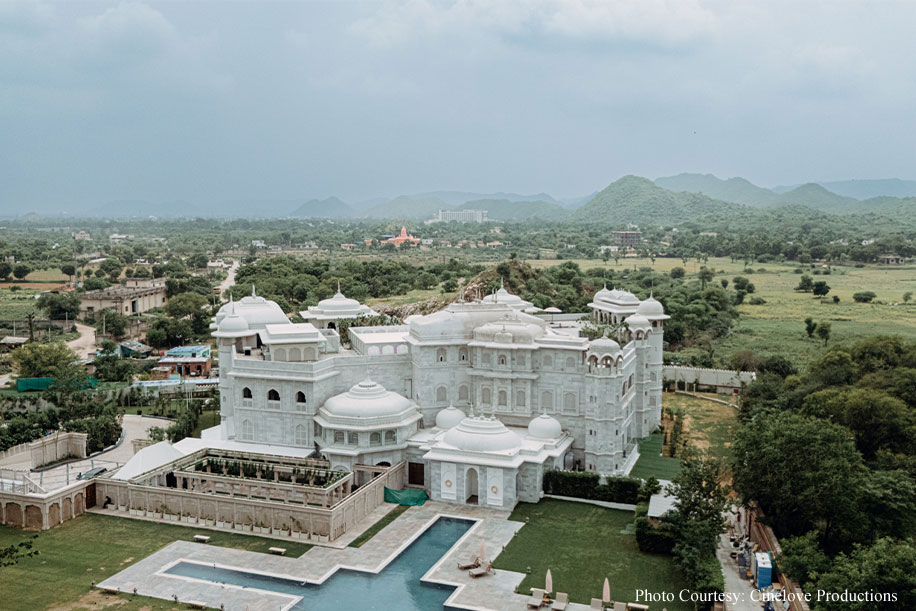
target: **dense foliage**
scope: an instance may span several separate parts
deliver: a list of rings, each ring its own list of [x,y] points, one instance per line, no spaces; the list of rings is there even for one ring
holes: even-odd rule
[[[642,482],[638,479],[623,477],[607,477],[604,484],[600,483],[601,477],[598,473],[569,471],[552,470],[544,473],[543,480],[543,486],[545,493],[554,495],[630,504],[635,504]]]

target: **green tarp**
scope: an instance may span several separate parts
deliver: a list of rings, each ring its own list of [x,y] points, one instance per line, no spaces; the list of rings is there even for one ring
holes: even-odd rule
[[[48,377],[40,377],[38,378],[23,378],[17,379],[17,392],[38,391],[46,390],[54,385],[56,379]],[[87,376],[80,385],[80,389],[85,390],[85,389],[94,388],[99,385],[99,380],[91,376]]]
[[[390,503],[395,503],[400,505],[419,506],[424,504],[429,498],[424,490],[409,489],[399,490],[390,489],[386,487],[384,490],[384,501]]]

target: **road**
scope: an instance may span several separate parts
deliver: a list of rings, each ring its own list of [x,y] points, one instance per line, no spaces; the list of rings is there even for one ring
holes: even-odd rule
[[[81,359],[87,358],[94,353],[96,349],[95,340],[96,331],[94,327],[89,326],[79,322],[74,323],[81,337],[66,343]]]
[[[218,286],[221,295],[228,289],[235,285],[235,280],[236,272],[240,264],[236,260],[228,271],[227,269],[227,276]]]

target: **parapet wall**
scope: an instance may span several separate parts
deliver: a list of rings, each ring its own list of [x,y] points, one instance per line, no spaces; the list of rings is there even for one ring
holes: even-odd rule
[[[14,446],[5,451],[0,453],[0,464],[19,463],[29,462],[28,469],[36,468],[68,458],[86,458],[87,433],[69,432],[62,432],[58,431],[37,440]]]
[[[665,365],[663,369],[663,379],[665,383],[676,382],[682,382],[688,385],[707,386],[714,386],[718,388],[738,389],[756,380],[756,373],[741,371]]]

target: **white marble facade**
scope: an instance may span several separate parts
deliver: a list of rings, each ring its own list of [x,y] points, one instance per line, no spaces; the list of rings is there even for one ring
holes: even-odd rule
[[[352,348],[342,348],[335,330],[306,323],[292,324],[276,304],[255,295],[224,305],[215,319],[213,336],[219,341],[221,410],[220,437],[238,441],[316,449],[337,467],[409,461],[411,485],[424,486],[434,498],[462,502],[474,496],[477,503],[509,508],[519,500],[538,500],[541,474],[548,468],[577,468],[609,475],[626,473],[636,455],[636,441],[658,427],[661,411],[663,324],[667,318],[660,303],[651,298],[641,301],[628,292],[600,290],[591,304],[595,322],[621,327],[615,339],[603,338],[593,341],[556,332],[544,320],[503,302],[453,303],[435,314],[409,317],[402,326],[350,328]],[[494,450],[467,437],[505,438],[513,447]],[[530,433],[530,427],[556,434],[544,440]]]

